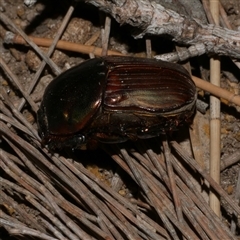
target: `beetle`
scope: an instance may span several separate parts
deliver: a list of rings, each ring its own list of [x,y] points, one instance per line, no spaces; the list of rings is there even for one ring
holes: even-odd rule
[[[39,109],[37,115],[39,132],[44,145],[48,145],[49,148],[61,148],[67,146],[74,148],[80,147],[92,140],[108,143],[116,143],[144,138],[149,138],[153,137],[176,130],[181,126],[190,122],[194,116],[197,94],[195,85],[187,71],[181,65],[152,59],[115,56],[107,56],[88,60],[68,70],[57,77],[47,86]]]

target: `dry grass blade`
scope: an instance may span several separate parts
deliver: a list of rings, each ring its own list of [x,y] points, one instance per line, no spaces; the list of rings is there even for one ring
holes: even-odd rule
[[[126,150],[122,148],[120,152],[124,159],[120,160],[113,156],[113,159],[117,161],[132,177],[144,192],[146,203],[150,203],[151,208],[148,211],[157,213],[168,231],[169,235],[163,231],[160,224],[149,219],[144,213],[148,208],[143,208],[144,212],[137,210],[135,206],[102,183],[93,175],[80,163],[75,163],[64,158],[51,157],[45,150],[42,154],[35,148],[14,134],[2,123],[1,131],[9,144],[19,156],[20,160],[39,180],[36,181],[25,173],[15,164],[3,153],[1,156],[2,161],[1,166],[3,170],[15,180],[17,184],[10,184],[5,178],[3,187],[12,185],[12,189],[27,199],[32,206],[40,212],[44,221],[50,220],[58,231],[51,231],[57,237],[64,233],[66,239],[74,239],[77,237],[70,232],[74,232],[79,236],[85,236],[84,239],[88,239],[89,235],[79,230],[77,226],[72,225],[71,221],[64,216],[62,211],[74,217],[75,221],[80,222],[93,232],[103,238],[114,239],[121,239],[123,232],[127,239],[141,239],[144,235],[146,239],[159,239],[160,236],[154,232],[155,230],[167,239],[170,237],[178,238],[177,229],[188,239],[196,239],[199,235],[203,239],[225,236],[227,240],[232,238],[231,234],[223,227],[221,223],[211,212],[204,199],[200,197],[200,192],[196,192],[195,188],[191,183],[190,179],[195,177],[190,175],[173,159],[173,164],[178,195],[182,204],[183,216],[183,220],[179,221],[175,213],[175,207],[172,202],[173,196],[168,190],[172,190],[169,177],[167,173],[167,167],[157,154],[150,149],[143,155],[133,149]],[[60,189],[71,198],[75,199],[76,203],[72,205],[59,191]],[[195,230],[193,232],[187,226],[186,219],[191,222]],[[46,206],[56,213],[55,217],[47,210]],[[98,227],[86,220],[86,218],[91,219]],[[156,161],[161,165],[155,168]],[[87,215],[92,211],[93,217]],[[42,228],[47,228],[43,223]],[[95,196],[101,196],[101,200]],[[80,216],[86,215],[85,219]],[[154,160],[152,165],[150,159]],[[131,167],[129,169],[125,162]],[[90,193],[88,189],[93,189]],[[119,227],[122,232],[118,232]],[[85,209],[83,212],[80,207]],[[147,145],[143,146],[148,149]],[[40,203],[35,200],[39,199]],[[18,209],[14,209],[20,213]]]
[[[210,184],[213,189],[228,202],[231,207],[239,214],[240,214],[240,210],[239,206],[235,203],[219,185],[206,173],[204,169],[201,168],[190,156],[186,154],[176,142],[172,142],[172,145],[177,152],[192,168],[197,170]]]
[[[163,141],[163,146],[165,158],[167,168],[168,176],[168,177],[170,181],[171,190],[173,195],[173,199],[175,204],[175,208],[179,222],[183,222],[182,208],[180,200],[178,196],[179,195],[176,188],[175,176],[173,170],[173,166],[172,166],[170,150],[168,145],[168,141],[166,137],[166,140]]]
[[[26,227],[19,224],[15,224],[13,223],[0,218],[0,224],[8,226],[9,226],[12,228],[8,231],[10,231],[12,235],[27,235],[36,237],[40,237],[41,239],[50,240],[57,240],[57,238],[55,238],[48,236],[47,235],[42,233],[39,231],[34,230]]]

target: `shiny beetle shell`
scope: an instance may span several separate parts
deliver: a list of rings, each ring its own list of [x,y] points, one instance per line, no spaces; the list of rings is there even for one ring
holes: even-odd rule
[[[108,143],[121,142],[131,139],[146,138],[153,137],[171,131],[177,130],[179,126],[190,122],[195,112],[196,95],[196,86],[185,69],[181,65],[151,59],[111,56],[88,60],[77,66],[72,68],[60,75],[49,84],[45,91],[38,113],[38,121],[39,131],[44,144],[48,144],[50,148],[57,148],[66,146],[77,147],[91,140],[95,140]]]

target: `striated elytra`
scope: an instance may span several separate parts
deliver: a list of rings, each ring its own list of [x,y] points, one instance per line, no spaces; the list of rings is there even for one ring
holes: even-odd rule
[[[190,122],[194,114],[197,95],[195,85],[188,73],[181,65],[150,59],[128,57],[108,56],[89,60],[84,62],[79,65],[72,68],[60,75],[49,84],[45,91],[38,113],[37,112],[39,132],[44,144],[48,145],[51,148],[60,148],[65,146],[78,147],[92,140],[110,143],[123,142],[129,139],[148,138],[172,131],[176,130],[181,126]]]

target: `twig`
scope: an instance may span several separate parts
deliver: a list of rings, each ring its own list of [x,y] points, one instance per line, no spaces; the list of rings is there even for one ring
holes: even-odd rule
[[[203,150],[202,149],[202,143],[201,139],[200,134],[202,130],[200,126],[201,118],[201,113],[200,113],[197,111],[193,120],[193,122],[189,130],[189,135],[191,140],[190,142],[194,158],[203,168],[205,166]]]
[[[238,205],[234,202],[233,201],[222,188],[222,187],[213,180],[206,172],[202,167],[197,164],[195,160],[191,158],[192,157],[183,152],[181,148],[177,142],[173,141],[172,140],[171,144],[179,155],[181,156],[183,160],[187,162],[192,168],[197,170],[209,183],[216,192],[226,200],[226,201],[231,207],[234,210],[239,214],[240,214],[240,209]]]
[[[22,167],[23,165],[24,167],[24,165],[18,157],[12,154],[5,151],[3,150],[5,149],[1,149],[2,153],[7,156],[10,160],[11,161],[12,161],[16,164]]]
[[[35,136],[30,131],[30,130],[23,125],[18,121],[16,121],[13,117],[11,118],[7,116],[3,115],[5,114],[0,113],[0,119],[5,122],[12,125],[13,126],[17,128],[27,134],[33,137]]]
[[[89,45],[84,45],[79,43],[75,43],[69,42],[63,40],[59,40],[56,45],[56,47],[57,49],[70,51],[77,52],[85,54],[89,54],[92,53],[97,56],[101,56],[102,54],[102,48],[97,47]],[[52,39],[45,38],[41,38],[29,36],[29,40],[30,38],[34,43],[38,45],[38,46],[47,47],[51,46],[51,45],[53,41]],[[12,35],[11,39],[9,38],[7,39],[9,39],[8,43],[17,44],[21,44],[25,45],[26,43],[26,41],[19,35]],[[107,51],[107,55],[123,55],[123,54],[117,51],[109,50]]]
[[[90,37],[85,43],[83,46],[90,46],[94,44],[96,42],[100,35],[101,31],[98,31]],[[81,46],[80,44],[79,48]]]
[[[233,93],[231,93],[231,92],[219,87],[212,84],[197,77],[193,76],[192,77],[193,81],[195,82],[196,86],[203,90],[208,92],[217,97],[223,98],[230,102],[231,103],[233,103],[239,106],[240,106],[240,96]]]
[[[208,226],[205,226],[204,222],[208,221],[208,224],[215,233],[215,234],[219,236],[218,238],[224,237],[227,238],[228,234],[230,238],[232,238],[231,234],[228,228],[223,223],[206,203],[206,201],[202,195],[200,191],[195,184],[196,173],[194,173],[194,176],[188,173],[179,160],[174,157],[173,158],[174,168],[183,182],[178,179],[177,177],[177,184],[182,191],[187,197],[187,199],[191,199],[194,203],[195,207],[190,207],[191,206],[191,202],[187,201],[183,201],[183,203],[185,203],[193,210],[195,209],[194,213],[198,212],[198,209],[202,209],[201,210],[204,214],[208,220],[204,219],[204,217],[199,214],[195,216],[197,220],[198,224],[200,224],[206,232],[209,232]]]
[[[179,49],[175,52],[158,55],[154,56],[155,59],[164,60],[162,61],[176,62],[183,61],[188,59],[192,57],[199,56],[205,53],[205,45],[201,43],[190,46],[190,47],[187,48]]]
[[[112,191],[108,188],[104,187],[104,186],[98,179],[88,172],[79,164],[78,166],[79,170],[77,169],[64,159],[62,159],[64,163],[67,166],[88,185],[91,185],[92,189],[99,194],[105,197],[106,199],[107,201],[115,207],[128,219],[132,222],[136,223],[139,226],[143,224],[144,226],[144,222],[139,219],[139,220],[135,219],[133,215],[129,212],[124,210],[125,209],[121,206],[125,206],[128,208],[136,214],[136,216],[139,216],[148,222],[149,224],[152,223],[150,219],[145,219],[144,215],[139,212],[132,204],[124,198]],[[153,227],[157,229],[159,232],[163,234],[163,236],[166,235],[166,231],[158,227],[155,227],[155,224],[153,224]],[[106,198],[106,193],[105,195],[103,191],[101,188],[104,188],[103,189],[113,196],[113,197],[117,199],[119,201],[115,201],[112,197],[109,196]],[[95,181],[96,183],[94,183],[87,178],[89,177]],[[99,186],[102,186],[100,188],[96,185],[97,182]],[[147,228],[145,232],[148,232]],[[120,202],[121,204],[118,203]],[[155,235],[150,235],[153,236]],[[155,236],[154,239],[156,238]]]
[[[227,28],[232,30],[233,29],[230,22],[229,21],[229,20],[225,11],[222,5],[221,1],[219,1],[219,8],[221,16]]]
[[[46,221],[46,220],[42,218],[41,221],[46,228],[50,230],[49,231],[53,233],[54,236],[58,237],[58,239],[65,240],[65,239],[67,240],[58,229],[48,221]]]
[[[13,113],[15,117],[29,129],[34,137],[39,140],[40,140],[40,139],[36,130],[36,129],[33,128],[32,124],[29,123],[24,117],[21,112],[20,112],[16,109],[8,96],[5,91],[5,89],[2,89],[0,97],[2,97],[2,99],[4,102],[6,104],[11,107]]]
[[[140,29],[141,33],[135,37],[140,38],[147,34],[154,35],[170,35],[174,41],[182,44],[189,45],[203,44],[205,47],[205,52],[208,53],[212,52],[220,55],[224,55],[236,58],[240,58],[240,32],[234,31],[209,24],[210,25],[203,25],[198,20],[189,18],[181,15],[171,10],[165,8],[160,4],[154,1],[144,0],[121,0],[117,1],[99,0],[85,0],[85,2],[89,3],[110,14],[121,24],[127,24]]]
[[[202,0],[203,7],[204,9],[209,22],[212,24],[214,24],[214,20],[212,14],[210,10],[209,4],[209,0]]]
[[[175,179],[175,174],[174,174],[171,160],[171,156],[170,149],[169,149],[167,137],[164,138],[162,145],[163,143],[163,147],[167,170],[171,188],[173,196],[173,199],[175,204],[175,208],[179,222],[183,223],[183,218],[181,202],[178,196],[179,196],[178,189],[177,191]]]
[[[20,83],[18,80],[18,79],[12,72],[2,58],[0,56],[0,67],[5,71],[8,76],[10,81],[11,81],[14,86],[18,86],[17,87],[28,102],[34,111],[36,112],[38,108],[36,104],[33,101],[29,95],[25,92]]]
[[[220,100],[214,96],[210,96],[210,176],[220,185],[220,175],[221,141],[221,128],[220,111],[221,113],[220,106]],[[215,56],[210,59],[210,82],[216,86],[220,86],[220,59]],[[218,195],[211,189],[210,190],[209,199],[209,203],[211,207],[219,217],[221,213],[220,208],[220,200]],[[210,0],[210,8],[215,24],[219,26],[219,0]]]
[[[141,186],[146,195],[149,199],[149,200],[153,205],[158,213],[159,216],[162,220],[166,228],[174,239],[178,239],[177,234],[168,218],[166,214],[172,215],[166,209],[166,207],[162,204],[160,205],[153,193],[155,192],[151,192],[149,186],[145,183],[147,182],[143,180],[144,178],[138,167],[136,166],[135,165],[125,149],[120,149],[120,151],[123,157],[129,166],[132,172],[136,179],[136,180]],[[178,221],[174,221],[174,217],[170,219],[178,226],[180,225],[176,222]]]
[[[81,184],[83,183],[79,181],[78,180],[60,161],[59,163],[59,159],[53,158],[52,159],[55,163],[57,165],[61,168],[62,172],[59,172],[58,175],[60,175],[63,181],[67,183],[70,188],[74,189],[75,193],[76,194],[81,198],[98,217],[99,223],[102,229],[104,230],[113,238],[110,233],[107,227],[108,226],[112,226],[114,232],[114,227],[110,224],[109,220],[103,211],[97,206],[98,204],[97,198],[87,189],[85,185]]]
[[[19,221],[23,222],[28,226],[32,228],[36,229],[39,231],[44,232],[45,229],[40,225],[38,223],[34,216],[30,214],[29,213],[26,209],[22,208],[21,205],[20,205],[11,198],[13,197],[8,196],[3,192],[5,191],[0,190],[1,198],[1,204],[10,206],[13,210],[13,214],[15,214],[19,216],[18,219]],[[10,209],[9,211],[11,212]]]
[[[207,205],[206,202],[201,195],[201,193],[197,191],[195,185],[191,184],[192,176],[183,168],[177,171],[180,175],[180,176],[185,182],[187,186],[185,186],[180,179],[176,175],[176,182],[179,187],[179,193],[182,200],[183,208],[184,212],[192,223],[195,224],[198,230],[199,224],[207,232],[211,237],[214,233],[217,239],[223,237],[226,239],[232,238],[231,234],[228,230],[227,235],[226,233],[227,229],[223,225],[220,219],[216,217],[216,216]],[[205,224],[207,220],[198,212],[198,208],[192,207],[195,204],[205,213],[203,214],[207,216],[208,224]],[[169,185],[169,181],[166,174],[164,174],[163,168],[159,177],[165,176],[163,179],[164,182]],[[192,221],[192,217],[188,210],[189,207],[194,214],[195,219],[196,217],[197,223]],[[156,157],[152,150],[148,150],[150,158],[154,158]],[[148,178],[150,178],[149,173],[146,171],[144,171],[144,175]],[[136,156],[140,159],[142,158],[142,155],[132,152]],[[176,163],[180,164],[178,160],[174,162],[174,167],[177,167]],[[183,197],[181,190],[186,194],[187,198]],[[150,168],[155,174],[159,174],[159,172],[155,172],[152,167]],[[145,164],[150,165],[144,161],[144,166]],[[156,189],[155,191],[159,192],[161,191]],[[194,204],[189,201],[191,200],[195,203]],[[199,228],[199,232],[201,235],[201,231]],[[206,239],[204,236],[202,239]],[[210,228],[209,230],[209,226],[211,226]],[[159,198],[162,199],[163,197]]]
[[[54,238],[47,235],[39,231],[32,229],[31,229],[20,224],[18,224],[4,220],[5,219],[0,218],[0,224],[5,226],[9,226],[12,228],[9,230],[10,234],[15,235],[27,235],[42,238],[40,239],[51,240],[57,240],[57,238]]]
[[[240,161],[240,150],[236,151],[230,155],[221,160],[221,169],[220,167],[221,171],[222,171],[229,167],[230,166]]]
[[[82,229],[70,218],[65,213],[57,204],[54,200],[54,199],[51,193],[42,185],[39,190],[41,191],[41,192],[46,198],[52,207],[52,208],[57,216],[61,219],[64,224],[63,226],[66,226],[72,231],[68,231],[67,235],[65,236],[69,236],[71,239],[75,239],[78,240],[79,238],[81,239],[85,239],[89,240],[92,238]],[[64,228],[67,229],[66,227]],[[73,232],[74,234],[71,233]],[[60,221],[59,222],[60,224]]]
[[[67,228],[65,224],[64,224],[55,217],[49,210],[45,208],[34,199],[29,196],[26,196],[26,200],[29,202],[34,206],[41,212],[58,228],[67,236],[70,238],[68,239],[77,239],[75,235]],[[58,235],[55,237],[59,237],[59,235]]]
[[[152,58],[152,50],[151,39],[146,38],[148,39],[145,40],[146,44],[146,52],[147,58]]]
[[[110,33],[111,23],[111,18],[109,16],[105,16],[105,25],[103,30],[102,39],[102,51],[101,56],[106,56],[108,52],[108,46]]]
[[[240,169],[238,172],[238,177],[236,187],[234,198],[234,199],[239,205],[240,201]],[[231,230],[234,234],[236,230],[236,221],[234,221],[234,217],[231,222]],[[236,213],[234,213],[236,219],[237,216]]]
[[[46,200],[43,196],[45,195],[43,194],[39,194],[35,189],[39,190],[43,190],[41,191],[44,192],[44,189],[40,187],[41,185],[32,179],[25,173],[23,172],[18,168],[2,154],[0,156],[11,168],[18,174],[15,174],[9,170],[2,161],[1,164],[2,169],[17,181],[23,186],[44,202],[46,202]],[[59,193],[57,196],[57,193],[51,185],[49,181],[45,181],[44,177],[41,172],[36,170],[36,169],[32,164],[31,166],[31,162],[27,160],[25,163],[31,170],[31,172],[34,172],[36,176],[41,179],[41,180],[47,187],[49,189],[58,197],[58,201],[57,202],[62,199],[63,199]],[[48,164],[49,169],[54,170],[55,170],[55,175],[59,176],[63,175],[51,164],[50,164],[48,160],[45,160],[45,163],[49,163]],[[36,148],[34,152],[34,149],[32,155],[38,158],[39,158]],[[101,231],[100,232],[96,226],[94,231],[97,231],[97,234],[102,235],[104,234]],[[22,141],[17,141],[21,143],[19,144],[24,147],[27,144]],[[73,210],[73,216],[78,216],[77,212],[76,211],[74,212]],[[25,181],[26,181],[32,185],[33,185],[34,189],[26,183]],[[69,181],[69,186],[72,186],[72,182],[68,180],[66,181]],[[5,134],[5,128],[3,126],[1,130],[3,130]],[[24,181],[19,177],[17,176],[23,176]],[[31,147],[26,147],[27,152]],[[88,222],[86,221],[85,221],[82,217],[84,223]],[[10,146],[14,148],[13,144]],[[81,235],[84,236],[83,232]],[[17,151],[17,149],[14,150]],[[106,237],[106,235],[103,236]]]
[[[176,233],[171,223],[178,228],[187,239],[195,239],[196,237],[194,233],[187,225],[181,222],[177,221],[176,215],[174,212],[173,205],[161,192],[159,188],[159,183],[155,182],[154,184],[154,180],[150,175],[146,175],[146,171],[134,161],[132,160],[128,154],[125,149],[121,149],[121,154],[125,157],[123,158],[127,161],[128,165],[132,164],[133,161],[135,163],[131,166],[134,167],[135,175],[137,170],[141,176],[142,174],[142,179],[138,178],[141,182],[142,185],[143,181],[143,176],[148,176],[148,178],[145,177],[146,180],[145,180],[143,185],[145,193],[146,193],[151,203],[152,203],[159,215],[167,229],[169,230],[171,235],[174,239],[178,239],[177,235],[175,235]],[[152,156],[152,152],[149,152],[151,158],[155,158],[154,153]],[[168,221],[170,220],[171,222]]]

